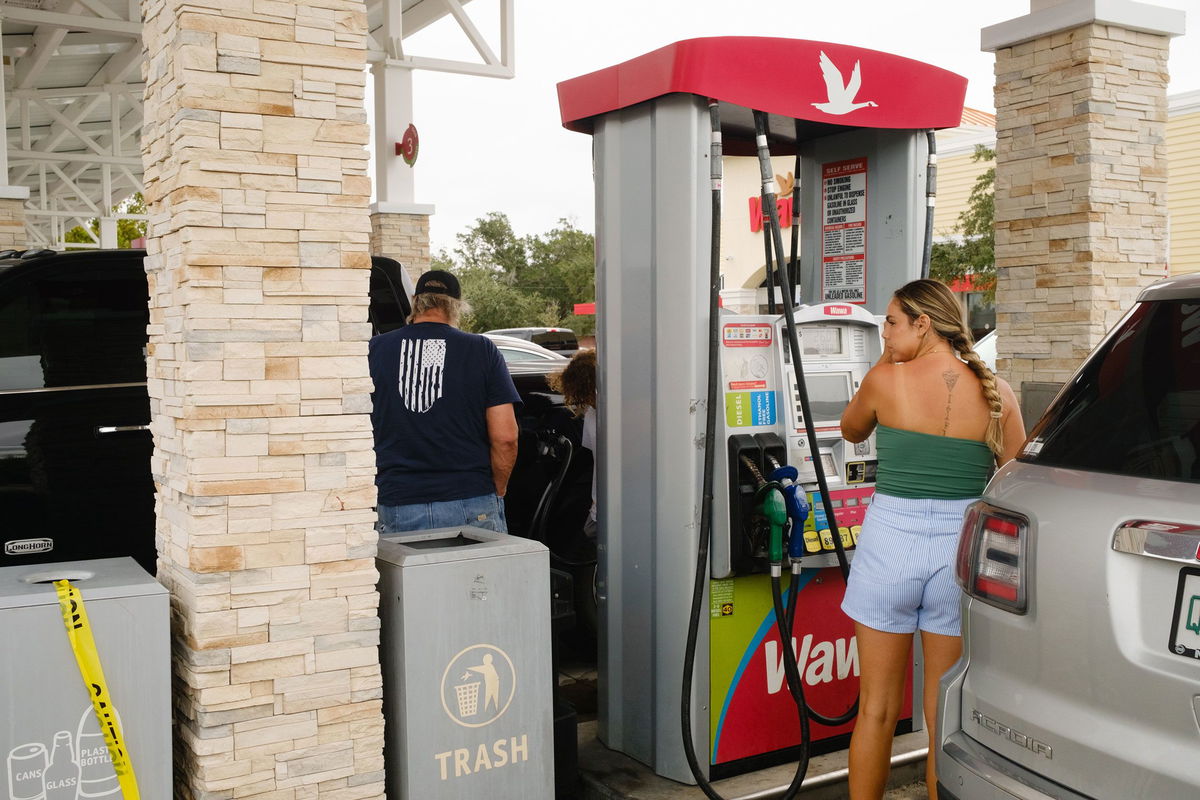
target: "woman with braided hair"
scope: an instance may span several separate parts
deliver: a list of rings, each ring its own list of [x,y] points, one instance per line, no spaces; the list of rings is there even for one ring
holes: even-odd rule
[[[861,531],[842,608],[854,620],[860,668],[860,707],[850,746],[850,797],[854,800],[880,799],[886,786],[893,733],[901,710],[913,636],[920,630],[924,665],[924,713],[930,744],[927,765],[928,795],[936,800],[934,725],[938,679],[958,660],[961,650],[959,600],[953,565],[965,508],[980,496],[993,470],[1015,456],[1026,436],[1014,393],[1006,382],[996,377],[976,353],[959,303],[945,283],[918,279],[897,290],[889,304],[883,328],[884,354],[868,373],[840,420],[843,438],[860,443],[875,431],[879,459],[876,491]]]

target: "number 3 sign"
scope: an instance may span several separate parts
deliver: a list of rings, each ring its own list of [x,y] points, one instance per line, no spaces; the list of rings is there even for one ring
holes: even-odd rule
[[[402,156],[405,163],[410,167],[414,165],[418,157],[419,145],[419,139],[417,130],[412,123],[407,128],[404,134],[401,142],[397,143],[396,150],[397,154]]]

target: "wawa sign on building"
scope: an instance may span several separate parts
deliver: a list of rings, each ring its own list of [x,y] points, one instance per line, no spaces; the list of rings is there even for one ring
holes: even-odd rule
[[[792,194],[794,182],[793,172],[788,172],[786,176],[776,174],[775,179],[779,188],[777,194],[776,206],[780,227],[784,229],[790,228],[793,223],[793,201]],[[761,195],[748,197],[750,230],[754,233],[760,232],[768,219],[767,212],[763,209]]]

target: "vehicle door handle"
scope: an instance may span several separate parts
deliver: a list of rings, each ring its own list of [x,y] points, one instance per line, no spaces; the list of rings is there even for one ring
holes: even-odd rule
[[[97,426],[94,432],[98,435],[106,435],[144,431],[149,431],[151,427],[148,424],[144,425],[116,426]]]
[[[1113,535],[1112,549],[1116,551],[1193,565],[1200,561],[1200,526],[1194,525],[1143,520],[1135,520],[1122,524]]]

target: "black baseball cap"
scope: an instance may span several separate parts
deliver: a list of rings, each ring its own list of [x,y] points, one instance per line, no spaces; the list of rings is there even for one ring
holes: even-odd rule
[[[461,299],[461,287],[457,278],[449,272],[442,270],[431,270],[422,274],[417,281],[414,294],[428,293],[433,294],[443,294],[455,299]]]

